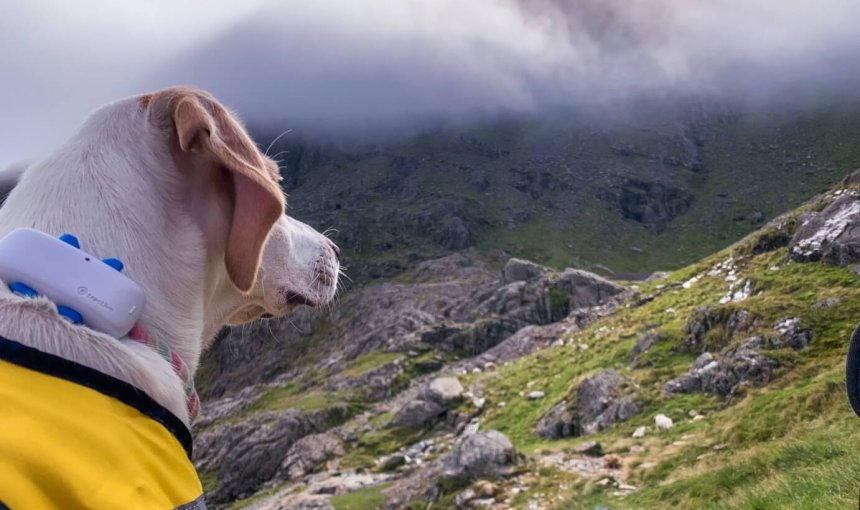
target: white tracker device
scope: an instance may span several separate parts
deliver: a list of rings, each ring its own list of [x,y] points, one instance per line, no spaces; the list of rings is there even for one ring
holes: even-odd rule
[[[82,323],[91,328],[117,338],[125,336],[137,321],[145,305],[145,293],[139,285],[121,273],[122,263],[116,259],[101,260],[80,249],[76,238],[65,233],[61,240],[34,229],[18,228],[0,239],[0,278],[14,290],[23,288],[25,295],[42,295],[53,301],[62,315],[77,323]]]

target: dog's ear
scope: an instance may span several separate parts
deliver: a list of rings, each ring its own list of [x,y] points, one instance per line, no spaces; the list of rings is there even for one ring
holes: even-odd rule
[[[262,154],[235,117],[215,99],[202,91],[189,89],[174,89],[167,102],[167,107],[175,128],[180,150],[184,152],[193,152],[208,158],[230,171],[233,185],[233,210],[225,254],[225,262],[229,277],[240,291],[247,292],[253,288],[267,238],[272,228],[284,212],[285,200],[278,183],[281,178],[276,163]]]

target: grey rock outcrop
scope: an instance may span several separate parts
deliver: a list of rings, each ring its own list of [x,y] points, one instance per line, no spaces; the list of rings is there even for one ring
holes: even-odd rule
[[[781,347],[783,343],[788,345],[795,350],[799,350],[808,346],[813,341],[813,333],[812,329],[802,327],[802,323],[800,319],[796,317],[789,317],[777,321],[774,325],[774,329],[779,335],[779,340],[776,341],[774,347]]]
[[[625,288],[595,274],[577,269],[568,268],[556,278],[553,283],[556,287],[569,296],[568,305],[571,310],[596,306],[604,302],[608,299],[624,291]]]
[[[607,429],[614,424],[629,419],[641,410],[641,403],[635,395],[636,388],[633,382],[623,377],[614,370],[606,370],[584,380],[577,388],[576,408],[577,416],[581,424],[581,430],[584,435],[600,432]]]
[[[664,394],[703,392],[725,397],[735,393],[743,385],[753,385],[758,386],[766,384],[771,380],[773,370],[780,366],[777,361],[759,353],[758,350],[767,346],[769,342],[761,337],[751,337],[735,348],[725,348],[718,357],[707,353],[702,354],[691,367],[688,372],[666,383],[662,390]]]
[[[288,451],[275,477],[284,480],[296,479],[314,471],[323,463],[337,456],[342,456],[344,452],[341,441],[337,436],[329,433],[307,435],[296,441]]]
[[[446,481],[458,484],[466,484],[477,479],[504,476],[510,473],[517,459],[517,455],[510,440],[503,434],[494,430],[468,434],[460,439],[449,453],[426,464],[423,468],[396,482],[385,491],[388,499],[383,508],[391,510],[405,508],[409,502],[419,498],[429,502],[437,499],[440,494],[440,485]]]
[[[799,225],[790,244],[790,258],[794,261],[803,262],[822,261],[829,264],[840,265],[850,265],[860,262],[860,194],[856,191],[848,191],[828,205],[823,211],[804,214],[799,220]]]
[[[447,408],[440,404],[434,401],[424,400],[419,399],[408,402],[400,408],[390,422],[391,426],[411,428],[418,428],[432,423],[436,421],[445,414]]]
[[[614,370],[606,370],[583,380],[576,389],[575,405],[570,406],[565,402],[558,403],[538,421],[535,431],[539,436],[550,439],[593,434],[606,430],[616,423],[629,419],[641,410],[642,404],[637,395],[637,388],[633,382],[623,377]]]
[[[578,424],[573,415],[566,402],[562,401],[556,405],[539,420],[536,427],[536,432],[538,436],[548,439],[555,439],[579,435]]]
[[[511,442],[504,434],[494,430],[467,435],[450,453],[441,459],[444,477],[451,478],[474,480],[479,478],[495,476],[502,474],[516,461],[515,451]]]
[[[546,271],[545,268],[533,262],[516,258],[510,258],[503,269],[503,282],[509,283],[536,279],[544,275]]]
[[[207,430],[195,437],[195,450],[201,454],[194,460],[198,471],[216,472],[218,482],[217,489],[206,497],[214,503],[221,503],[245,497],[253,493],[276,475],[286,454],[299,439],[314,432],[321,432],[328,428],[328,417],[324,412],[307,414],[291,410],[282,413],[268,412],[260,413],[247,420]]]

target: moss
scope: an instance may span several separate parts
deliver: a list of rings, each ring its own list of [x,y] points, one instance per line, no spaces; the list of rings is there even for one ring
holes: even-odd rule
[[[217,476],[217,472],[213,471],[202,471],[202,470],[198,472],[198,476],[200,480],[203,487],[204,492],[212,492],[216,490],[219,486],[219,481]]]
[[[340,495],[333,496],[329,503],[337,510],[376,510],[382,506],[385,502],[386,498],[383,492],[388,485],[379,485]]]
[[[349,363],[341,374],[350,377],[359,377],[375,369],[403,358],[401,353],[377,351],[359,357]]]

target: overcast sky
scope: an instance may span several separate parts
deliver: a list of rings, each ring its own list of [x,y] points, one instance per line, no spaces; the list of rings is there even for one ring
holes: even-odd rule
[[[860,2],[853,0],[294,0],[148,0],[98,1],[23,0],[3,2],[0,23],[0,165],[37,156],[57,145],[97,106],[117,98],[175,84],[193,84],[209,89],[249,121],[269,121],[286,129],[306,123],[366,125],[413,116],[460,116],[500,109],[533,111],[548,107],[608,103],[647,92],[698,93],[765,103],[773,97],[799,97],[860,89]]]

